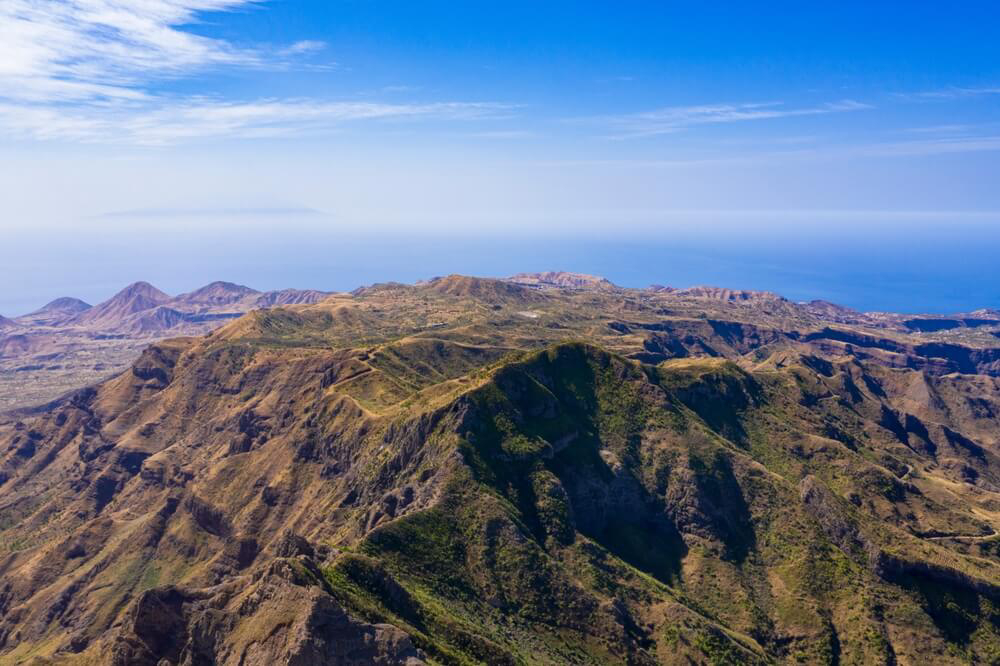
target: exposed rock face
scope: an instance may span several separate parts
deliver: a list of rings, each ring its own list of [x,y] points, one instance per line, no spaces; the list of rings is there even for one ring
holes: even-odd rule
[[[598,289],[603,290],[614,289],[615,285],[603,277],[585,274],[559,271],[551,271],[539,273],[521,273],[508,278],[508,281],[520,284],[577,289]]]
[[[419,666],[426,663],[407,635],[391,625],[366,623],[351,619],[325,588],[320,570],[309,559],[278,559],[246,579],[240,578],[210,589],[188,590],[170,586],[147,590],[130,606],[112,644],[110,662],[115,666],[156,666],[209,663],[222,665],[268,666],[275,663],[302,666],[360,666],[369,664],[383,666]]]
[[[733,302],[762,301],[785,301],[782,297],[771,292],[744,290],[736,290],[725,288],[706,286],[697,286],[678,290],[674,293],[681,296]]]
[[[855,510],[810,475],[803,478],[799,485],[800,497],[807,511],[820,525],[827,537],[844,553],[854,557],[865,557],[873,567],[878,555],[878,551],[869,538],[862,533],[856,517],[850,514]]]

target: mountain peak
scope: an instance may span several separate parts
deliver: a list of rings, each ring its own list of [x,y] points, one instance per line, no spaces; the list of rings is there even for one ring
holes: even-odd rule
[[[451,297],[468,298],[492,302],[529,299],[534,296],[529,289],[522,285],[499,279],[474,277],[455,274],[442,277],[436,277],[417,285],[423,288]]]
[[[91,305],[79,299],[71,297],[60,297],[51,301],[39,309],[17,318],[18,323],[29,325],[59,325],[90,309]]]
[[[49,312],[72,313],[76,313],[84,311],[92,307],[91,305],[80,299],[72,297],[59,297],[48,303],[37,311],[37,313]]]
[[[256,293],[258,291],[246,286],[226,281],[216,280],[206,285],[195,292],[209,290],[223,290],[228,291],[251,292]]]
[[[75,323],[94,325],[104,328],[114,327],[120,324],[124,318],[130,315],[162,305],[170,301],[171,297],[145,281],[140,281],[129,285],[120,291],[111,298],[81,313],[73,319]]]
[[[149,283],[144,281],[137,281],[127,286],[119,292],[108,301],[123,300],[138,298],[145,298],[153,301],[164,302],[170,300],[170,296],[155,287]]]
[[[222,305],[233,303],[251,295],[261,293],[256,290],[246,286],[224,281],[214,281],[198,289],[178,296],[175,300],[189,304]]]

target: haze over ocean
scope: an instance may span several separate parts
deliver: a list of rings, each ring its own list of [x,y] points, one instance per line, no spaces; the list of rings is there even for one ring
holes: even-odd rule
[[[948,313],[1000,307],[997,259],[1000,254],[1000,227],[988,220],[961,234],[946,223],[893,225],[887,230],[860,220],[848,227],[827,225],[806,233],[793,217],[785,231],[731,230],[726,234],[699,234],[696,225],[686,232],[609,226],[608,233],[526,234],[384,231],[367,233],[354,230],[288,226],[273,220],[237,233],[209,226],[201,231],[119,229],[105,233],[64,231],[58,234],[23,232],[6,237],[10,250],[0,268],[0,315],[13,316],[28,312],[59,296],[75,296],[96,304],[129,283],[143,279],[174,295],[219,279],[240,283],[262,290],[290,287],[345,291],[376,282],[410,282],[450,273],[504,277],[520,272],[562,270],[599,274],[622,286],[641,287],[658,284],[680,287],[703,285],[774,291],[794,301],[822,299],[866,311]]]

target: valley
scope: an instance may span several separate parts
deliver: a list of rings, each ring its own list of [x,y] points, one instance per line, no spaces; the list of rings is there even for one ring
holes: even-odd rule
[[[14,320],[17,327],[95,333],[98,322],[122,333],[119,362],[128,367],[89,387],[59,385],[65,396],[40,407],[19,404],[0,418],[0,663],[77,664],[356,664],[990,663],[1000,655],[1000,314],[987,310],[948,317],[855,312],[826,302],[795,303],[769,293],[712,288],[625,289],[591,276],[551,273],[500,279],[448,276],[412,285],[389,283],[287,303],[240,300],[177,312],[222,316],[154,330],[137,323],[149,308],[95,306],[58,324]],[[141,286],[116,303],[163,299]]]

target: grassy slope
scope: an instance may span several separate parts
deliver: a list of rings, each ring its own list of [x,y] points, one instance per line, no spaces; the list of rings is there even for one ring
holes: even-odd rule
[[[588,661],[667,662],[705,654],[713,664],[775,659],[818,663],[868,663],[937,652],[938,658],[988,658],[997,646],[989,598],[907,573],[895,579],[904,593],[875,574],[864,552],[846,553],[835,546],[799,501],[798,483],[805,470],[795,459],[795,443],[813,415],[769,400],[775,378],[756,379],[727,362],[710,360],[642,367],[584,345],[562,345],[498,369],[487,383],[467,396],[468,410],[459,427],[459,446],[470,471],[451,480],[440,504],[378,528],[352,553],[336,563],[329,574],[349,603],[420,634],[427,650],[446,662],[488,658],[501,663]],[[918,544],[874,524],[865,526],[886,549],[907,552]],[[968,566],[948,552],[927,550],[918,556],[958,569]],[[817,465],[808,470],[836,481],[836,465]],[[864,457],[828,439],[846,457]],[[757,457],[782,471],[774,473],[756,461]],[[979,575],[996,580],[995,566]]]

